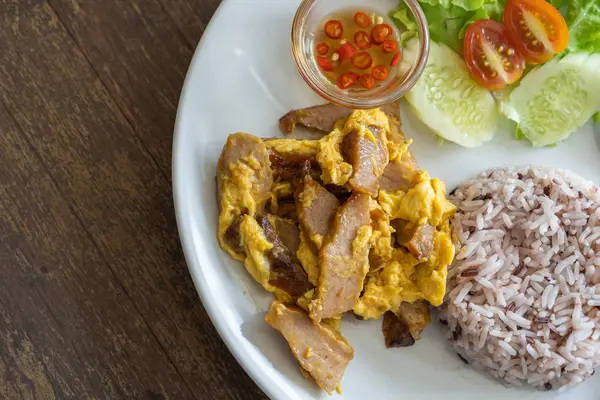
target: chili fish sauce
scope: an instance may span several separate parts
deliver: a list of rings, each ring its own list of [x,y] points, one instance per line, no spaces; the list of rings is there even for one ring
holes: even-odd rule
[[[387,79],[395,75],[394,71],[401,61],[402,53],[400,46],[400,38],[398,30],[387,16],[366,8],[344,8],[326,16],[314,34],[313,53],[314,60],[321,72],[331,84],[345,90],[353,89],[366,90],[372,89],[384,84]]]

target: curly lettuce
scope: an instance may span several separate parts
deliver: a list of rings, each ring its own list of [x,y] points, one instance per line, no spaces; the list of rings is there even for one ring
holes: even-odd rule
[[[565,0],[559,9],[562,9],[566,4],[566,13],[565,18],[569,31],[569,43],[566,51],[573,52],[581,51],[586,52],[600,52],[600,1],[596,0]]]
[[[490,19],[501,21],[506,0],[420,0],[419,2],[427,19],[431,40],[439,43],[443,43],[459,54],[463,53],[463,40],[467,27],[478,19]],[[400,1],[399,6],[390,12],[390,16],[403,32],[410,32],[407,37],[416,36],[416,25],[409,17],[410,13],[404,1]]]

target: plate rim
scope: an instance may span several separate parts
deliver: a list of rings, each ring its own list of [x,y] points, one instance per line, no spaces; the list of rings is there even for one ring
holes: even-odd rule
[[[222,17],[223,11],[233,0],[222,0],[209,21],[195,49],[186,73],[178,103],[174,129],[171,166],[172,188],[176,222],[178,233],[187,267],[192,279],[196,291],[206,311],[213,326],[236,361],[257,386],[271,399],[281,399],[284,393],[277,389],[276,382],[265,374],[260,374],[255,363],[245,347],[237,345],[236,340],[226,321],[221,315],[217,302],[210,295],[208,285],[199,272],[202,268],[201,262],[194,253],[191,228],[189,219],[184,214],[184,201],[181,188],[185,186],[184,176],[182,172],[180,149],[184,145],[182,123],[182,106],[186,101],[190,91],[189,80],[198,63],[203,49],[215,26],[214,22]]]

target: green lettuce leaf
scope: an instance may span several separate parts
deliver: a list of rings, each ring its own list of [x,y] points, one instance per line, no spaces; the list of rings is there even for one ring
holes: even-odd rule
[[[463,54],[463,40],[467,27],[478,19],[492,19],[500,22],[506,0],[420,0],[419,2],[427,19],[431,40],[439,43],[443,43],[459,54]],[[410,17],[406,4],[401,0],[399,6],[390,12],[390,16],[408,38],[416,36],[417,32],[416,26]]]
[[[569,29],[569,43],[567,49],[570,52],[580,51],[591,52],[600,52],[600,0],[563,0],[560,8],[566,4],[567,8],[565,20]]]
[[[594,122],[595,123],[599,123],[600,121],[600,111],[599,111],[595,113],[594,113],[592,117]]]
[[[406,6],[403,8],[399,7],[393,10],[389,13],[390,17],[394,22],[401,30],[400,41],[403,48],[407,41],[412,38],[418,36],[418,29],[416,24],[412,18],[407,7]],[[401,4],[405,4],[402,1]]]

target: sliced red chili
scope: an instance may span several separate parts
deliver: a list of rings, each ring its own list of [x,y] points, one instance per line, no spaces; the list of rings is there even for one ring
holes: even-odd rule
[[[355,34],[354,39],[355,42],[359,48],[364,50],[368,49],[372,47],[371,39],[368,33],[367,33],[363,31],[360,31]]]
[[[352,59],[350,58],[356,53],[356,49],[352,44],[348,43],[343,43],[338,50],[338,52],[340,56],[340,63],[348,59]]]
[[[372,71],[372,76],[377,80],[385,80],[388,76],[388,70],[385,66],[381,65],[377,65],[379,66],[374,67]]]
[[[347,72],[339,76],[337,83],[337,84],[340,89],[347,89],[353,86],[358,80],[359,79],[359,75],[353,72]]]
[[[390,65],[393,67],[395,67],[400,63],[402,54],[401,53],[400,51],[396,53],[392,59]]]
[[[340,21],[334,20],[330,20],[325,23],[324,29],[327,36],[332,39],[338,39],[342,36],[343,32],[343,27]]]
[[[320,68],[325,71],[333,71],[333,66],[332,62],[329,58],[323,57],[317,56],[319,57],[316,57],[317,62]]]
[[[358,52],[352,56],[351,63],[352,61],[353,66],[361,70],[367,69],[368,68],[372,66],[373,60],[372,56],[367,52]]]
[[[330,48],[329,47],[326,43],[320,43],[316,45],[316,50],[319,55],[324,56],[328,53]]]
[[[360,76],[359,81],[364,88],[369,89],[373,88],[375,85],[375,80],[371,74],[365,74]]]
[[[361,28],[366,28],[370,26],[371,24],[371,19],[368,15],[363,12],[357,12],[354,16],[354,20],[357,26]]]
[[[382,48],[385,53],[390,53],[394,52],[398,50],[398,43],[394,40],[385,40],[382,45]]]
[[[387,24],[377,24],[373,29],[371,33],[372,41],[376,44],[382,44],[393,32],[393,30],[391,26]]]

